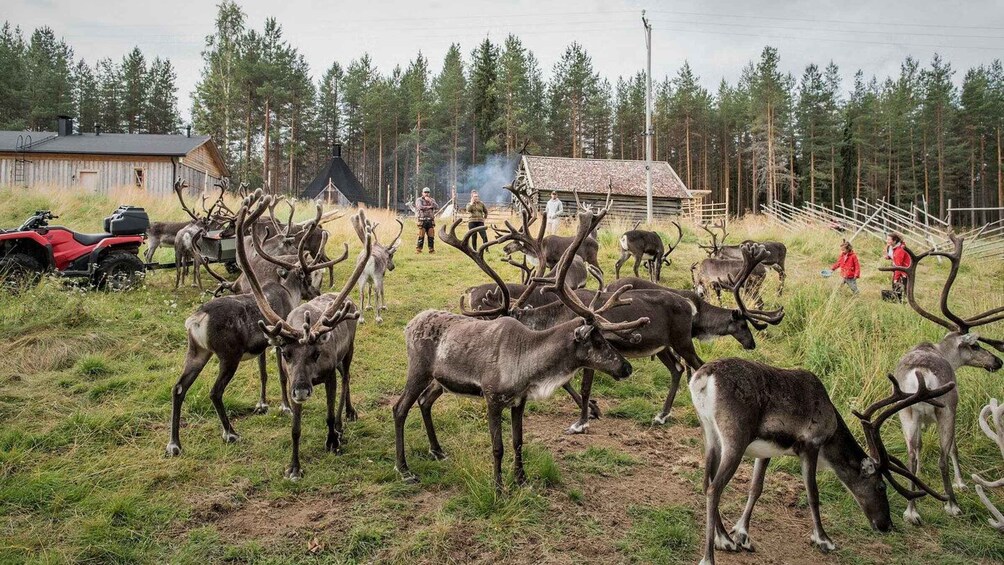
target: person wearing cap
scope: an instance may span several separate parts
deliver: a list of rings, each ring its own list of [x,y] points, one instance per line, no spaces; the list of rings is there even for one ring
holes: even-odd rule
[[[431,195],[431,190],[427,187],[423,187],[421,196],[416,200],[415,207],[417,216],[418,230],[418,236],[416,248],[416,253],[421,253],[427,235],[430,254],[434,254],[435,228],[435,215],[438,209],[438,205]]]
[[[563,211],[563,203],[557,196],[556,192],[552,191],[550,197],[546,205],[547,227],[548,233],[552,235],[556,234],[557,232],[560,221],[560,217]]]
[[[471,201],[466,208],[468,216],[468,229],[473,230],[484,226],[487,215],[487,209],[484,203],[479,198],[478,191],[471,191]],[[478,246],[478,237],[480,236],[483,242],[487,244],[487,237],[486,233],[483,229],[480,233],[475,235],[471,241],[472,247],[476,250]]]

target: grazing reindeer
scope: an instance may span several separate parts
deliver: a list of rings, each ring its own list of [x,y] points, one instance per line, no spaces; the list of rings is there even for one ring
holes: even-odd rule
[[[938,344],[922,343],[910,351],[900,359],[894,374],[901,388],[906,391],[914,390],[920,380],[930,388],[956,382],[955,371],[964,366],[980,368],[993,372],[1002,368],[1002,360],[980,346],[981,341],[1004,352],[1004,342],[986,338],[970,332],[971,329],[1004,319],[1004,308],[997,308],[967,319],[955,315],[948,307],[948,298],[960,266],[964,239],[949,234],[955,249],[950,253],[932,250],[918,255],[904,247],[911,260],[910,267],[887,267],[882,270],[907,272],[906,293],[909,304],[921,316],[946,328],[949,332]],[[940,447],[939,468],[948,500],[944,506],[947,513],[953,517],[961,514],[953,488],[965,488],[958,462],[958,451],[955,434],[958,400],[958,388],[943,397],[943,406],[935,407],[920,405],[904,409],[899,415],[908,449],[910,472],[919,473],[923,426],[932,423],[937,423]],[[952,264],[940,297],[940,307],[944,318],[928,312],[917,303],[914,295],[918,264],[928,256],[946,257]],[[912,524],[918,525],[922,522],[914,501],[910,500],[903,519]],[[950,479],[948,465],[950,459],[954,473],[954,480]]]
[[[502,305],[493,311],[469,312],[461,305],[465,315],[433,310],[424,311],[411,320],[405,330],[409,361],[406,387],[393,409],[396,435],[396,469],[409,483],[419,480],[409,470],[405,459],[404,428],[408,413],[415,402],[419,402],[433,457],[446,457],[436,437],[431,416],[432,405],[444,390],[467,395],[481,396],[486,400],[494,460],[494,486],[499,493],[503,489],[501,467],[503,454],[502,411],[509,406],[512,418],[515,477],[520,485],[527,481],[522,461],[523,415],[527,399],[547,398],[582,366],[609,373],[617,380],[630,376],[632,366],[603,336],[604,331],[625,334],[648,324],[648,317],[612,324],[602,316],[606,311],[623,302],[617,293],[599,308],[587,308],[567,288],[563,279],[589,228],[596,225],[606,213],[606,208],[580,225],[579,234],[563,255],[551,288],[564,303],[582,316],[541,331],[533,331],[510,317],[515,310],[510,302],[507,286],[485,262],[484,253],[489,247],[518,238],[517,233],[509,233],[474,250],[470,241],[483,227],[470,230],[460,242],[455,231],[459,221],[454,223],[449,234],[444,227],[440,229],[439,239],[460,249],[495,280],[502,294]],[[530,213],[525,211],[522,238],[529,242]],[[490,316],[504,316],[496,319],[476,319]]]
[[[669,256],[682,240],[682,228],[674,220],[673,224],[678,231],[678,237],[675,243],[670,244],[667,252],[659,233],[651,231],[635,229],[625,232],[620,239],[621,255],[615,266],[615,278],[620,278],[619,272],[622,265],[627,261],[629,257],[634,256],[635,260],[633,270],[635,277],[639,276],[638,269],[643,259],[649,271],[650,280],[657,281],[661,280],[662,264],[671,264]]]
[[[156,250],[161,245],[174,246],[178,232],[193,223],[194,219],[186,222],[152,222],[146,232],[148,246],[144,256],[145,262],[151,263]],[[221,227],[227,223],[228,218],[215,218],[215,214],[210,211],[222,204],[223,192],[211,208],[207,212],[207,217],[211,217],[211,228]],[[176,179],[174,186],[174,190],[185,211],[189,210],[184,200],[183,190],[188,187],[187,181]],[[205,210],[205,198],[203,198],[203,209]]]
[[[691,270],[694,289],[698,296],[707,301],[708,291],[714,291],[719,305],[722,304],[721,295],[722,289],[729,289],[733,286],[732,281],[743,268],[744,264],[740,251],[740,257],[736,259],[709,258],[692,265]],[[760,292],[766,273],[766,268],[759,262],[745,282],[745,291],[756,299],[757,307],[763,306]],[[768,255],[765,250],[764,256]]]
[[[777,272],[779,276],[778,296],[782,296],[786,273],[785,269],[786,247],[783,243],[770,241],[762,242],[756,242],[752,240],[746,240],[741,243],[758,243],[765,246],[769,254],[763,265],[769,267]],[[703,225],[701,227],[711,235],[712,241],[710,246],[698,245],[707,252],[708,256],[723,259],[740,259],[741,256],[738,245],[725,246],[724,242],[728,235],[723,221],[711,226],[715,228],[720,229],[722,233],[721,240],[717,240],[717,235]]]
[[[881,426],[894,413],[921,402],[936,404],[936,398],[953,389],[954,382],[929,390],[922,380],[917,392],[904,393],[891,375],[894,393],[872,405],[863,413],[855,413],[862,423],[869,455],[858,444],[817,376],[808,371],[782,369],[738,358],[726,358],[710,362],[695,373],[689,384],[693,403],[703,430],[705,445],[706,545],[702,564],[713,564],[715,548],[736,551],[742,549],[753,550],[747,531],[754,506],[762,491],[765,472],[772,456],[799,455],[813,526],[812,543],[825,553],[836,548],[822,527],[816,473],[819,464],[830,467],[858,503],[873,529],[886,532],[892,528],[885,481],[906,498],[911,500],[927,493],[941,500],[946,499],[923,483],[896,458],[888,453],[881,439]],[[756,457],[748,501],[742,516],[730,533],[726,532],[719,510],[721,496],[745,455]],[[909,491],[893,478],[894,472],[910,480],[922,491]]]
[[[991,398],[990,402],[980,411],[979,424],[984,433],[997,445],[1001,452],[1002,458],[1004,458],[1004,405],[999,405],[996,398]],[[989,520],[989,524],[1000,532],[1004,533],[1004,516],[989,499],[982,488],[996,488],[1004,486],[1004,478],[993,481],[987,481],[977,474],[973,474],[972,478],[976,483],[975,490],[981,501],[990,512],[992,516]]]
[[[202,208],[205,215],[200,215],[185,204],[182,191],[185,186],[183,182],[175,184],[175,191],[184,210],[193,220],[176,233],[174,240],[175,262],[176,275],[175,288],[183,284],[188,275],[189,261],[192,266],[192,285],[202,288],[201,275],[201,269],[204,263],[200,247],[201,240],[209,229],[233,223],[233,214],[226,206],[224,202],[225,187],[218,185],[220,189],[220,195],[213,205],[207,208],[204,195],[202,201]]]
[[[255,298],[249,294],[216,297],[204,304],[185,321],[188,338],[188,348],[184,369],[177,383],[172,390],[172,412],[170,441],[166,450],[168,455],[175,456],[181,453],[179,433],[181,409],[188,390],[213,355],[219,359],[219,373],[209,396],[221,421],[224,441],[233,442],[240,437],[232,427],[223,404],[223,395],[242,360],[253,356],[258,358],[261,386],[260,398],[255,408],[255,413],[265,413],[268,409],[266,394],[267,373],[265,355],[269,342],[257,326],[262,317],[258,310]],[[259,290],[274,312],[287,315],[302,300],[311,299],[319,294],[310,283],[309,270],[304,264],[300,271],[292,270],[287,276],[266,282]],[[279,371],[282,393],[282,408],[284,412],[290,411],[286,387],[286,374],[280,362]],[[237,243],[238,251],[246,255],[244,239],[239,237]],[[309,268],[320,269],[327,266],[314,263]],[[255,199],[262,197],[256,193]]]
[[[326,392],[328,432],[325,447],[328,452],[338,453],[341,447],[343,409],[350,421],[357,417],[351,406],[349,388],[349,371],[354,351],[354,341],[358,311],[347,297],[362,273],[369,258],[372,245],[372,227],[366,223],[364,213],[360,210],[357,221],[366,227],[365,250],[358,260],[355,268],[338,294],[327,293],[294,308],[285,318],[274,309],[248,260],[248,255],[243,245],[237,245],[238,260],[245,274],[262,320],[257,323],[270,343],[281,350],[281,361],[290,378],[289,393],[292,403],[292,460],[284,475],[288,480],[299,480],[303,475],[299,458],[302,407],[312,394],[314,385],[324,384]],[[244,223],[251,224],[265,212],[268,202],[257,202],[252,198],[245,203],[237,217],[238,230],[243,232]],[[336,375],[341,373],[342,391],[336,411],[334,402],[337,391]],[[249,212],[249,207],[257,204],[256,208]]]
[[[373,245],[371,254],[358,284],[360,301],[359,306],[360,310],[359,323],[365,323],[362,311],[366,309],[366,292],[369,291],[370,299],[368,308],[374,308],[376,323],[382,323],[381,310],[386,310],[386,304],[384,296],[384,278],[387,273],[394,270],[395,266],[393,261],[394,255],[399,247],[404,226],[400,219],[396,219],[400,227],[399,232],[390,245],[386,247],[375,241]],[[353,226],[361,241],[365,241],[365,226],[353,218]],[[376,301],[374,306],[373,297],[375,291]]]

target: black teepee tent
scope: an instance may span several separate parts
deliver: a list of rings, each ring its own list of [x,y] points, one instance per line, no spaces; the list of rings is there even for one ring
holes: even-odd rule
[[[303,191],[300,196],[304,199],[319,199],[325,202],[336,203],[342,205],[357,205],[361,203],[365,206],[372,206],[373,202],[362,185],[353,173],[341,156],[341,144],[335,144],[332,151],[332,156],[319,173]]]

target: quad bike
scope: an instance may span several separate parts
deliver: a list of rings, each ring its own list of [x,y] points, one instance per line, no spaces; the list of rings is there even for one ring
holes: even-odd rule
[[[78,233],[61,226],[49,226],[48,222],[59,217],[46,210],[36,211],[20,228],[0,231],[0,286],[12,289],[35,284],[45,273],[55,273],[62,276],[83,279],[95,288],[113,290],[124,290],[137,285],[147,267],[138,256],[138,249],[144,241],[149,220],[143,208],[121,206],[104,221],[105,232],[94,234]]]

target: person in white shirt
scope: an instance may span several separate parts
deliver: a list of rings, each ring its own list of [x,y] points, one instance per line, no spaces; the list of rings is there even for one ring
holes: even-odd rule
[[[547,225],[548,233],[552,235],[556,234],[557,232],[560,221],[560,217],[563,212],[563,205],[561,200],[557,197],[557,193],[552,191],[549,200],[546,205]]]

